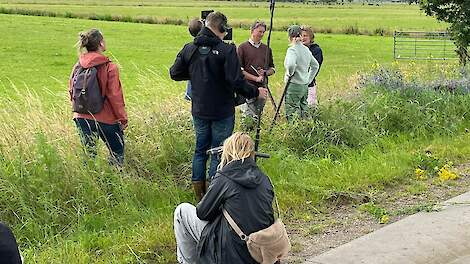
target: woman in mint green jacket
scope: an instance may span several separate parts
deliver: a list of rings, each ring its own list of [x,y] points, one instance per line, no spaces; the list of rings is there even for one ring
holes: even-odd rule
[[[302,118],[305,117],[308,106],[307,102],[308,92],[308,86],[313,80],[319,68],[319,65],[317,61],[313,56],[309,49],[302,44],[301,37],[301,26],[293,25],[288,28],[288,34],[290,43],[286,55],[284,63],[285,71],[285,75],[284,79],[286,83],[291,75],[290,83],[287,89],[285,100],[285,105],[286,117],[290,122],[293,117],[297,115]]]

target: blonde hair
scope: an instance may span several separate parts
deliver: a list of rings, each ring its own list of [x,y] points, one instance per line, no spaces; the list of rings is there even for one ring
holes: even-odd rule
[[[240,132],[236,132],[224,141],[223,147],[223,151],[221,157],[221,161],[217,168],[220,170],[226,165],[233,161],[240,160],[244,161],[244,159],[250,158],[254,158],[255,152],[254,146],[254,142],[248,134]]]
[[[90,29],[90,30],[82,32],[79,33],[79,39],[77,44],[79,53],[82,53],[84,49],[88,52],[93,51],[97,51],[99,48],[100,44],[103,39],[103,36],[101,32],[97,29]]]

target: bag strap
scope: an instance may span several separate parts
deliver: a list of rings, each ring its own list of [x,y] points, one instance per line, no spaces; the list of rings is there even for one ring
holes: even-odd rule
[[[240,238],[240,239],[247,242],[249,237],[245,234],[244,233],[235,222],[228,212],[227,213],[226,209],[223,209],[223,214],[226,219],[232,228]]]
[[[274,198],[275,202],[278,219],[282,219],[282,217],[279,205],[277,198],[277,196],[275,190],[274,185],[269,176],[267,175],[265,175],[268,179],[271,184],[271,185],[273,189]],[[218,171],[218,173],[227,178],[231,180],[232,180],[231,178],[227,176],[223,173],[220,171]]]
[[[192,47],[193,49],[190,53],[189,59],[188,60],[188,64],[189,64],[195,53],[198,49],[199,48],[195,45]]]
[[[249,237],[242,231],[233,219],[225,208],[223,208],[222,212],[229,224],[235,232],[240,238],[240,239],[244,241],[248,241]],[[274,186],[269,176],[266,175],[266,176],[270,182],[273,188],[274,197],[278,215],[278,219],[282,219],[276,193],[275,194]],[[228,177],[219,171],[220,174],[230,179],[230,177]]]

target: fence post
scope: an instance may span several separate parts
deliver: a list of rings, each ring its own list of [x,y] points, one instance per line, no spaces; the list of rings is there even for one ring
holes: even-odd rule
[[[394,31],[393,36],[393,54],[394,60],[398,59],[396,57],[396,31]]]

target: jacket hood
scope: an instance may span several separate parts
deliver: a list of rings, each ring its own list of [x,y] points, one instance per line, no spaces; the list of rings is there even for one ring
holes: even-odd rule
[[[262,181],[262,177],[263,175],[257,166],[253,159],[249,158],[244,160],[245,161],[238,160],[231,162],[223,167],[219,173],[227,177],[246,188],[251,188],[249,189],[256,188]]]
[[[86,68],[94,67],[94,66],[110,62],[109,58],[102,54],[97,52],[89,52],[87,53],[81,54],[79,58],[79,62],[81,66],[81,67]]]
[[[209,28],[205,27],[202,28],[202,29],[195,38],[194,40],[194,44],[197,46],[208,46],[213,47],[222,42],[222,40],[213,33]]]

